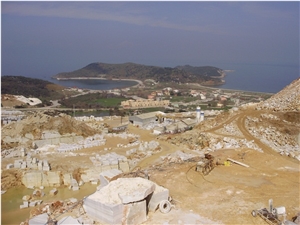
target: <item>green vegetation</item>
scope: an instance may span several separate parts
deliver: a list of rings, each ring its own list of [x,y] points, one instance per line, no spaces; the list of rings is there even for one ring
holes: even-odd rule
[[[118,96],[115,96],[111,94],[103,93],[89,93],[91,94],[87,94],[65,99],[60,100],[59,102],[63,107],[70,108],[74,108],[72,107],[78,108],[93,109],[108,108],[119,107],[122,101],[126,100],[126,98]]]
[[[49,100],[62,98],[64,95],[62,91],[65,88],[63,87],[44,80],[31,78],[20,76],[2,76],[1,79],[1,94],[22,95],[26,97],[32,97],[39,98],[43,103],[44,104],[49,104]]]
[[[186,103],[196,101],[194,100],[198,100],[194,97],[188,96],[173,96],[170,98],[171,97],[165,99],[169,99],[171,103],[172,102],[182,102]]]
[[[215,82],[220,82],[219,77],[221,76],[222,70],[218,68],[209,66],[198,67],[186,66],[179,66],[174,68],[166,67],[149,66],[132,63],[117,64],[95,63],[91,63],[85,67],[72,72],[60,73],[54,76],[56,78],[88,77],[100,77],[108,79],[136,79],[144,81],[144,80],[151,79],[157,82],[170,82],[176,83],[199,82],[199,83],[208,81]]]

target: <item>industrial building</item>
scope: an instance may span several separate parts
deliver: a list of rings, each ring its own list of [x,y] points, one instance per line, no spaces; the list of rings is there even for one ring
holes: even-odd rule
[[[151,112],[137,115],[129,116],[129,120],[132,124],[140,126],[142,126],[148,123],[157,121],[157,116],[158,114],[162,114],[164,112],[158,111],[154,111],[156,112]]]

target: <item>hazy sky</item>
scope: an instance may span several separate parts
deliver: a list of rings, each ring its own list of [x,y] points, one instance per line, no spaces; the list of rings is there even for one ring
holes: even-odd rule
[[[133,62],[147,65],[166,66],[173,67],[179,65],[203,66],[208,65],[215,66],[228,63],[278,64],[299,65],[299,2],[154,2],[29,2],[15,2],[1,1],[1,69],[2,75],[18,75],[40,77],[47,77],[62,72],[72,71],[83,67],[92,62],[117,63]]]

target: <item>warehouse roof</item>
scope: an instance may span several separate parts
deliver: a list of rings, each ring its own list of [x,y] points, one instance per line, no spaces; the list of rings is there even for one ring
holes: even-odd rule
[[[164,112],[158,111],[154,111],[156,112],[143,113],[145,114],[136,115],[136,117],[141,118],[139,119],[144,119],[156,117],[157,114],[162,113]]]

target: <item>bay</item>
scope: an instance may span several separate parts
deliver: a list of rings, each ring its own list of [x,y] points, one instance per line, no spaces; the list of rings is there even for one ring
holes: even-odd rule
[[[278,92],[288,85],[294,80],[300,77],[299,69],[299,65],[286,65],[256,64],[220,63],[216,63],[212,65],[221,69],[226,70],[225,83],[219,86],[219,88],[240,90],[257,92],[274,93]],[[100,90],[109,90],[117,88],[122,88],[134,86],[139,83],[134,81],[120,80],[99,80],[95,79],[77,80],[58,80],[49,78],[48,81],[67,87],[75,87],[83,89]],[[230,69],[230,72],[226,71]]]

